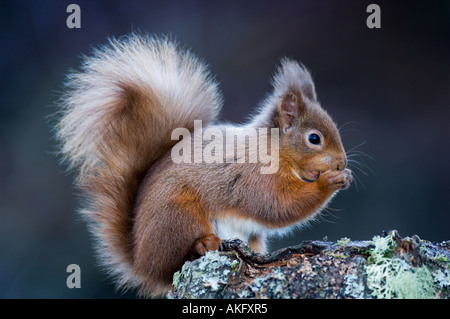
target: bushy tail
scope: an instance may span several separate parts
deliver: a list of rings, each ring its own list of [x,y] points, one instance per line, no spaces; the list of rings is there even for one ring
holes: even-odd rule
[[[221,109],[221,98],[216,84],[211,78],[204,64],[200,63],[190,52],[179,50],[174,43],[166,39],[133,34],[119,39],[110,39],[108,44],[95,50],[92,56],[84,58],[81,71],[68,74],[65,93],[61,100],[61,116],[56,129],[61,145],[61,153],[71,169],[76,169],[78,173],[78,183],[89,199],[87,207],[81,211],[91,223],[93,233],[98,239],[102,262],[123,287],[131,287],[139,283],[139,279],[134,277],[131,267],[133,256],[133,244],[131,236],[133,203],[142,177],[155,160],[170,149],[173,144],[171,133],[174,128],[183,127],[193,130],[193,119],[202,120],[205,124],[214,120]]]

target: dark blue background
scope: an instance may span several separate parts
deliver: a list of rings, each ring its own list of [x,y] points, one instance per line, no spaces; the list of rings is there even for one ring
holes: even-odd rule
[[[371,169],[363,168],[367,175],[357,170],[358,184],[337,196],[330,207],[317,222],[285,239],[272,241],[271,250],[307,239],[321,239],[326,236],[333,241],[347,236],[352,239],[369,239],[385,230],[396,229],[404,236],[416,234],[425,239],[441,241],[450,239],[450,158],[449,154],[450,60],[450,1],[323,1],[133,1],[0,1],[0,178],[0,298],[26,298],[127,297],[133,294],[114,294],[114,287],[96,265],[90,236],[76,212],[79,202],[72,184],[73,176],[65,174],[55,157],[50,122],[45,118],[56,111],[52,101],[57,99],[66,70],[79,66],[79,57],[110,36],[118,36],[134,30],[159,34],[170,34],[183,45],[191,48],[209,64],[221,86],[225,99],[222,119],[242,123],[270,88],[270,78],[280,58],[289,56],[301,61],[312,71],[320,101],[340,125],[345,124],[343,141],[348,150],[364,143],[356,149],[374,158],[361,158]],[[79,264],[82,272],[81,289],[70,290],[66,286],[66,266],[73,263]],[[81,29],[68,29],[66,8],[72,2],[81,6]],[[381,29],[368,29],[366,8],[372,2],[381,6]]]

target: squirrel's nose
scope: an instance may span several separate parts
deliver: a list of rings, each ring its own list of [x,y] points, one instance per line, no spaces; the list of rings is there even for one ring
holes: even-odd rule
[[[344,158],[339,158],[338,161],[337,170],[341,171],[345,169],[347,165],[347,161],[346,157],[342,157]]]

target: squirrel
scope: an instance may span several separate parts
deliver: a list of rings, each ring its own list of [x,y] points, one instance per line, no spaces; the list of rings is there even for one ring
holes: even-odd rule
[[[120,288],[136,289],[139,296],[150,297],[162,296],[170,289],[173,275],[185,262],[220,248],[222,240],[238,237],[259,253],[267,252],[266,240],[270,236],[284,233],[318,214],[339,190],[348,188],[352,180],[352,172],[347,168],[347,157],[336,125],[318,101],[312,77],[304,66],[289,58],[283,58],[272,80],[273,90],[262,102],[254,115],[247,123],[241,125],[223,124],[217,120],[223,101],[218,85],[205,64],[191,51],[179,48],[179,44],[165,37],[132,33],[118,38],[110,38],[107,43],[94,49],[93,54],[84,57],[79,71],[71,71],[66,78],[59,106],[56,130],[62,160],[67,163],[68,169],[76,171],[76,183],[86,201],[81,213],[95,239],[100,260]],[[176,146],[189,141],[189,137],[173,138],[175,128],[184,128],[195,135],[194,121],[200,120],[204,129],[213,128],[223,132],[228,128],[266,128],[271,130],[270,136],[278,138],[277,147],[278,168],[275,173],[263,174],[258,170],[264,165],[260,162],[236,161],[236,155],[224,162],[175,162],[172,155]],[[246,156],[250,155],[249,145],[245,145]],[[187,148],[180,153],[189,156]]]

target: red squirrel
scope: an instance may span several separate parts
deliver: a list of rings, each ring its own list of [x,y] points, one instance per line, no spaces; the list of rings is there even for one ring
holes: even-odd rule
[[[115,279],[119,287],[136,288],[140,296],[160,296],[170,289],[174,272],[180,269],[184,262],[220,248],[221,240],[237,237],[246,242],[255,252],[266,253],[266,237],[281,234],[315,216],[338,191],[349,187],[352,177],[337,127],[325,110],[319,104],[311,75],[304,66],[291,59],[283,58],[272,80],[273,90],[259,107],[256,114],[245,125],[219,124],[217,118],[222,106],[222,98],[217,85],[205,65],[192,52],[178,48],[177,44],[165,38],[136,34],[131,34],[117,39],[113,38],[106,44],[95,49],[92,55],[84,58],[80,71],[68,74],[64,92],[59,104],[61,108],[56,130],[61,146],[61,156],[77,174],[76,182],[86,198],[86,204],[81,211],[95,237],[101,261]],[[203,131],[210,128],[223,133],[229,128],[269,129],[269,144],[277,143],[277,152],[272,150],[270,156],[277,156],[277,172],[263,174],[260,169],[268,165],[260,162],[238,161],[235,153],[221,162],[173,161],[174,149],[182,143],[190,143],[189,137],[172,136],[175,129],[183,128],[195,136],[194,121],[201,121]],[[248,143],[244,147],[246,156],[252,155]],[[189,160],[189,150],[178,151]],[[203,141],[200,147],[204,152],[208,144]]]

